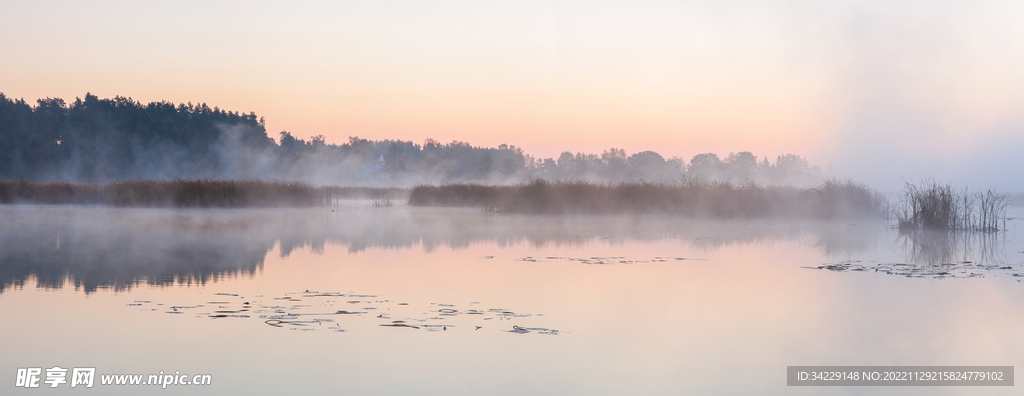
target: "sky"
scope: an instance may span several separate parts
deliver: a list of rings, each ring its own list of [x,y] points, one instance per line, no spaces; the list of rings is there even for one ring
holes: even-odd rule
[[[320,2],[236,1],[0,1],[0,93],[32,102],[43,97],[128,96],[142,102],[161,101],[202,103],[265,117],[271,137],[284,129],[301,138],[324,134],[328,143],[344,143],[350,135],[371,139],[463,141],[479,146],[516,145],[536,157],[556,157],[563,151],[598,153],[613,146],[631,153],[652,149],[666,157],[749,151],[773,161],[778,154],[796,153],[834,173],[886,188],[930,177],[972,187],[1024,191],[1024,13],[1024,1],[660,1],[634,2],[570,1],[330,1]]]

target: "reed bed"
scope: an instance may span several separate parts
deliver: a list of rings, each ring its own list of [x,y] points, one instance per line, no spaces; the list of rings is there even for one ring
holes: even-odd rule
[[[894,207],[893,214],[897,221],[897,226],[901,231],[924,230],[951,231],[973,231],[992,232],[1006,229],[1006,210],[1010,197],[1006,194],[1000,194],[991,189],[972,193],[967,188],[955,189],[949,184],[940,184],[933,180],[927,180],[917,185],[907,181],[900,202]]]
[[[116,206],[189,207],[265,207],[288,206],[304,207],[313,206],[325,206],[329,203],[322,191],[308,183],[298,182],[267,182],[259,180],[222,180],[200,179],[191,180],[176,179],[167,181],[145,180],[133,180],[114,182],[107,185],[109,202]]]
[[[88,184],[61,182],[39,183],[15,180],[0,180],[0,203],[28,203],[51,204],[104,204],[107,200],[105,185],[92,183]]]
[[[223,208],[244,207],[297,207],[332,206],[345,199],[371,199],[384,196],[388,201],[408,194],[407,190],[391,188],[316,186],[306,182],[266,181],[251,179],[173,179],[169,180],[129,180],[100,184],[86,184],[62,182],[41,183],[11,180],[0,181],[0,203],[112,205],[122,207],[215,207]]]
[[[711,218],[748,218],[771,217],[823,218],[884,217],[887,209],[883,196],[864,185],[848,180],[828,180],[813,188],[802,188],[779,186],[766,187],[754,184],[734,185],[730,183],[697,179],[688,179],[672,184],[644,182],[605,184],[576,181],[550,182],[543,180],[512,186],[492,186],[472,184],[452,184],[437,186],[420,186],[413,189],[408,202],[413,206],[440,206],[479,207],[489,211],[508,213],[562,214],[659,213]]]
[[[378,199],[395,201],[407,199],[411,190],[406,188],[364,187],[350,187],[328,186],[318,187],[331,199],[337,200],[344,199],[367,199],[371,200]]]

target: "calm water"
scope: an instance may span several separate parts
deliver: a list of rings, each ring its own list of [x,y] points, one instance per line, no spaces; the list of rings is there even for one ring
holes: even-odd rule
[[[704,222],[662,217],[584,217],[552,218],[487,214],[475,210],[396,208],[374,209],[358,201],[339,208],[288,210],[169,210],[28,206],[0,206],[0,310],[4,315],[0,352],[0,394],[490,394],[614,395],[629,394],[1020,394],[1018,387],[786,388],[786,365],[1011,365],[1024,369],[1024,239],[1015,228],[997,236],[901,236],[881,224],[820,224]],[[15,389],[17,368],[96,367],[95,388]],[[212,386],[102,386],[100,374],[155,374],[161,371],[212,375]]]

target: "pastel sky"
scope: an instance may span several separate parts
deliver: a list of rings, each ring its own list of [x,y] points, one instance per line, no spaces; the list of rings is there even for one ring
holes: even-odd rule
[[[929,176],[962,184],[1024,191],[1024,1],[857,1],[653,1],[641,2],[559,1],[330,1],[324,2],[234,1],[64,1],[0,2],[0,92],[15,98],[61,97],[70,100],[89,92],[101,97],[128,96],[140,101],[195,102],[265,116],[271,136],[284,129],[302,138],[322,134],[335,144],[354,136],[375,139],[465,141],[478,146],[515,145],[538,157],[552,157],[563,151],[599,153],[610,147],[688,158],[698,153],[751,151],[763,157],[795,152],[828,169],[886,187]]]

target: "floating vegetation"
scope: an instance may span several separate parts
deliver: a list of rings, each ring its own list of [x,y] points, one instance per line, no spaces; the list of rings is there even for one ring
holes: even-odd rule
[[[868,272],[916,278],[933,278],[937,279],[950,278],[977,278],[989,275],[1009,275],[1015,277],[1024,277],[1024,269],[1007,264],[987,265],[970,261],[963,261],[935,264],[880,263],[874,262],[850,261],[845,261],[838,263],[829,263],[814,267],[800,267],[807,269],[826,270],[836,272]]]
[[[405,323],[405,321],[397,320],[387,324],[380,324],[380,326],[389,327],[404,327],[409,328],[418,329],[421,327],[412,325]]]
[[[517,259],[514,261],[531,262],[539,262],[560,260],[576,262],[589,265],[634,264],[641,263],[679,261],[694,260],[707,260],[705,259],[690,258],[680,257],[657,257],[647,260],[635,260],[620,256],[579,258],[573,257],[553,257],[551,256],[542,258],[538,257],[527,256],[522,258]]]
[[[560,331],[551,329],[543,328],[529,328],[521,327],[517,325],[513,325],[513,330],[507,330],[507,332],[520,334],[524,334],[533,332],[537,332],[539,334],[558,335]]]
[[[238,302],[219,301],[194,305],[172,305],[166,313],[180,315],[191,312],[198,318],[231,319],[260,319],[263,324],[276,328],[286,328],[292,330],[345,332],[342,321],[354,325],[350,318],[364,318],[369,321],[379,321],[378,326],[442,332],[461,330],[476,331],[483,329],[492,329],[503,331],[506,325],[491,325],[484,322],[490,320],[505,322],[543,316],[543,314],[518,313],[504,308],[472,308],[480,302],[471,302],[462,307],[458,304],[442,303],[432,303],[418,307],[406,302],[396,302],[371,295],[306,290],[302,292],[286,293],[282,296],[265,299],[261,296],[246,297],[231,293],[214,293],[219,296],[238,297]],[[136,301],[125,305],[148,311],[157,311],[162,304],[149,301]],[[512,327],[539,334],[557,335],[560,331],[543,328],[523,327],[513,323]],[[362,310],[336,309],[353,303],[363,304]],[[290,304],[305,300],[318,300],[316,304]],[[197,312],[206,307],[210,312]],[[372,309],[381,313],[369,314]],[[348,298],[360,298],[355,301]]]

